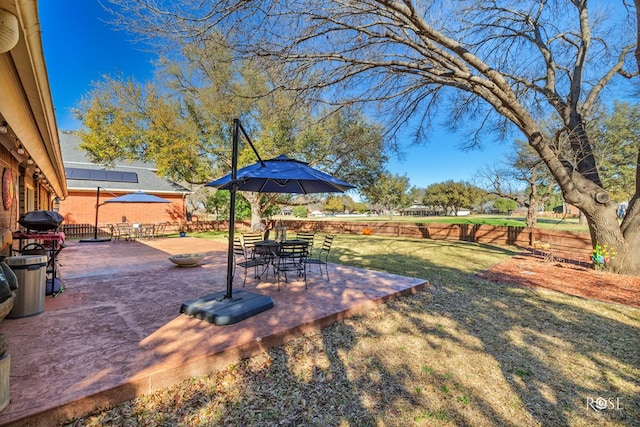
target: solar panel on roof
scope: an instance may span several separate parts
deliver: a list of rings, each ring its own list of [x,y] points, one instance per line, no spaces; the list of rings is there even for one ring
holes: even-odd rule
[[[103,181],[137,183],[138,181],[138,175],[134,172],[130,172],[110,170],[102,170],[78,168],[65,168],[66,174],[68,179],[82,180]]]

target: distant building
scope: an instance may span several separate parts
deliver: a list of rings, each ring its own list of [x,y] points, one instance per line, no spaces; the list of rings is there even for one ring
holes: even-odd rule
[[[62,131],[59,136],[63,160],[67,178],[68,197],[60,203],[60,213],[64,216],[66,224],[91,224],[95,223],[97,190],[100,186],[99,224],[126,222],[150,223],[181,222],[186,220],[186,209],[185,196],[191,192],[184,187],[158,176],[153,165],[141,162],[118,161],[112,169],[107,169],[103,166],[91,163],[83,150],[78,149],[81,139],[72,131]],[[108,199],[137,191],[141,191],[167,199],[172,203],[109,203],[102,205]]]
[[[443,215],[444,213],[443,209],[438,207],[428,206],[415,204],[407,208],[403,208],[399,210],[400,216],[434,216]]]

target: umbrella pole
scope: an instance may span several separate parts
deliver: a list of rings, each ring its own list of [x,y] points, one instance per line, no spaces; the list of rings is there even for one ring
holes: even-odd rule
[[[112,239],[110,238],[98,238],[98,221],[99,209],[102,204],[100,204],[100,193],[101,187],[97,187],[96,197],[95,218],[93,238],[87,239],[80,239],[79,242],[82,243],[97,243],[109,241]]]
[[[240,123],[238,119],[234,119],[233,135],[232,166],[230,193],[229,220],[229,237],[226,291],[220,291],[190,300],[182,304],[179,312],[220,325],[226,325],[235,323],[274,307],[273,300],[270,296],[238,290],[235,300],[232,296],[233,274],[234,261],[233,250],[235,227],[236,192],[238,188],[237,177],[238,144]]]
[[[97,187],[96,204],[95,220],[94,229],[94,240],[97,240],[98,217],[98,213],[100,205],[99,202],[100,192],[100,188],[99,186]]]
[[[227,274],[226,293],[225,298],[232,299],[233,274],[234,259],[233,250],[235,227],[236,193],[237,189],[237,186],[235,182],[237,178],[238,144],[239,119],[234,119],[234,123],[232,139],[232,161],[231,180],[232,184],[230,190],[229,224],[228,258],[227,267]]]

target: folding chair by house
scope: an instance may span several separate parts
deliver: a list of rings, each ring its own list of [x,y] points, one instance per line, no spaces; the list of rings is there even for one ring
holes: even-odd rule
[[[154,230],[154,237],[166,237],[166,233],[167,223],[165,222],[166,223],[162,223],[155,225]]]
[[[109,224],[109,228],[111,237],[111,240],[115,242],[117,240],[119,240],[120,236],[120,231],[118,227],[112,224]]]
[[[139,234],[140,238],[144,239],[148,239],[150,240],[154,238],[155,236],[155,225],[153,224],[141,224],[139,230]]]
[[[118,230],[119,237],[121,237],[125,239],[126,240],[135,240],[136,236],[135,230],[133,226],[127,223],[117,223],[116,226]]]

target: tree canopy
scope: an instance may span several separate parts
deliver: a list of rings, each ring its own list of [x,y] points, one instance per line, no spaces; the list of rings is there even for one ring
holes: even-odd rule
[[[636,170],[638,163],[638,154],[640,150],[640,105],[625,102],[615,101],[612,109],[607,109],[596,115],[590,125],[594,136],[595,152],[602,176],[603,184],[608,190],[613,200],[617,202],[626,202],[632,198],[635,190]]]
[[[187,44],[182,47],[181,55],[171,60],[165,58],[160,61],[155,78],[145,83],[119,77],[104,76],[85,97],[75,113],[85,126],[79,133],[83,141],[82,146],[94,162],[109,165],[119,158],[138,159],[155,163],[161,175],[180,182],[203,184],[227,173],[231,152],[231,125],[234,118],[242,118],[262,158],[270,158],[285,153],[364,189],[374,184],[386,161],[386,146],[381,127],[367,119],[357,106],[332,108],[277,89],[269,74],[273,69],[232,57],[231,50],[221,43],[208,40],[197,44]],[[291,200],[283,195],[255,195],[244,193],[252,208],[252,218],[256,223],[272,204]],[[240,166],[258,161],[246,143],[240,151]]]
[[[509,213],[513,211],[517,208],[517,205],[515,201],[511,199],[504,198],[500,198],[500,199],[495,200],[493,207],[499,212],[504,214]]]
[[[405,175],[394,174],[387,172],[380,176],[378,182],[364,193],[368,201],[373,204],[377,204],[383,206],[391,215],[397,209],[410,206],[412,201],[411,196],[411,191],[409,178]]]
[[[452,214],[457,216],[460,209],[473,209],[475,205],[479,203],[481,199],[487,192],[469,183],[462,181],[457,182],[450,180],[445,182],[433,184],[426,188],[423,197],[423,203],[427,206],[438,207],[442,208],[445,213]]]

